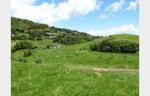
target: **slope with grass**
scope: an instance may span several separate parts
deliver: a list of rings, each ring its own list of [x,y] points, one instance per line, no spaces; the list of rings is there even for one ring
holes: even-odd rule
[[[119,34],[117,35],[112,35],[112,37],[116,38],[125,39],[123,40],[128,40],[139,43],[139,36],[135,35],[125,34]]]
[[[12,75],[11,73],[12,79],[12,96],[139,96],[139,76],[138,72],[139,66],[139,52],[133,53],[119,53],[101,52],[91,51],[90,46],[94,41],[79,43],[71,45],[66,45],[56,42],[54,44],[53,40],[45,39],[41,40],[12,40],[12,48],[17,43],[21,41],[27,41],[33,44],[32,45],[38,47],[31,50],[32,54],[31,56],[24,57],[24,53],[26,49],[16,51],[12,53]],[[124,39],[135,42],[138,42],[138,36],[125,34],[121,35],[113,35],[112,37],[120,39]],[[54,47],[50,45],[56,45],[60,47]],[[51,48],[47,48],[48,45]],[[99,39],[106,38],[104,37]]]
[[[30,57],[23,57],[23,50],[18,51],[12,54],[12,96],[113,96],[111,95],[118,96],[138,96],[138,72],[131,74],[127,72],[101,72],[103,73],[81,69],[84,68],[113,68],[134,69],[138,69],[138,64],[139,64],[138,60],[139,56],[138,53],[133,54],[127,53],[129,54],[123,53],[112,53],[98,52],[94,52],[90,51],[87,47],[91,42],[87,43],[79,44],[68,46],[64,45],[60,45],[60,48],[54,49],[44,49],[42,48],[52,42],[38,41],[30,41],[35,45],[39,46],[38,48],[33,50],[33,55]],[[35,62],[41,60],[40,63]]]

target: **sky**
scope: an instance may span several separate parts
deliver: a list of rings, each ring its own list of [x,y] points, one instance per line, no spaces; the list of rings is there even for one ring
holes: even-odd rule
[[[30,20],[41,23],[47,24],[50,26],[54,26],[62,28],[66,28],[80,31],[81,32],[85,32],[92,35],[97,35],[102,36],[116,34],[126,34],[124,33],[140,35],[139,34],[139,1],[137,0],[11,0],[11,16]]]

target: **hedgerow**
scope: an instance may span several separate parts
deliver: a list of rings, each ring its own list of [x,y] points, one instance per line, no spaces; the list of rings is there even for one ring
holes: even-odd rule
[[[137,52],[139,48],[139,44],[137,43],[126,40],[122,40],[118,39],[120,40],[114,38],[108,37],[107,38],[94,42],[96,43],[91,44],[90,49],[94,51],[109,52],[125,53],[136,53]]]

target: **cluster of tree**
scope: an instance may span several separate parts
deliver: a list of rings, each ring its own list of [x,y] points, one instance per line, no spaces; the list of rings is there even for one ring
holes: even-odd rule
[[[21,32],[19,31],[24,32],[27,30],[31,30],[40,29],[44,29],[49,28],[49,26],[45,24],[36,23],[25,19],[15,18],[17,17],[11,17],[11,31],[15,32],[16,31]]]
[[[74,32],[70,33],[61,34],[57,36],[55,36],[57,37],[53,39],[53,42],[61,43],[62,44],[70,45],[80,43],[87,42],[91,41],[95,39],[95,37],[87,34],[85,33],[86,34],[80,33],[72,33]]]
[[[32,49],[36,48],[36,46],[32,46],[34,45],[30,42],[26,41],[20,41],[22,42],[18,42],[13,46],[11,51],[12,53],[18,51],[19,50],[23,50],[23,57],[33,56],[32,55]],[[21,59],[21,62],[23,60],[24,62],[24,59]]]
[[[136,53],[139,49],[139,44],[137,43],[126,40],[119,40],[115,38],[110,37],[106,37],[108,38],[105,38],[101,40],[94,42],[96,43],[91,44],[90,49],[94,51],[109,52],[125,53]]]
[[[28,40],[29,39],[29,35],[24,33],[17,33],[19,34],[14,34],[16,35],[12,36],[12,40]]]
[[[42,40],[44,38],[44,34],[42,30],[34,30],[36,31],[29,32],[29,39],[32,40]]]
[[[30,42],[28,41],[22,41],[18,42],[13,46],[12,51],[13,52],[20,50],[26,49],[30,49],[28,50],[36,48],[36,46],[32,46],[34,45]]]
[[[49,27],[49,26],[45,24],[41,24],[37,23],[24,19],[16,18],[17,17],[12,17],[11,20],[11,25],[12,39],[19,40],[41,40],[45,38],[52,39],[53,39],[54,42],[56,42],[69,45],[72,44],[74,44],[84,42],[90,41],[94,39],[95,39],[95,37],[90,35],[86,33],[75,31],[77,30],[73,30],[62,28],[58,28],[53,26]],[[50,38],[50,34],[48,35],[44,35],[47,33],[52,33],[53,37],[56,37],[54,38]]]

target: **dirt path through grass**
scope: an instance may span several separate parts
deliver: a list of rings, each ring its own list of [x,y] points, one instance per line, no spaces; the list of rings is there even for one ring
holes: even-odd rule
[[[121,73],[119,72],[133,73],[138,73],[139,71],[139,69],[134,69],[120,68],[106,68],[92,67],[84,67],[84,66],[76,68],[84,71],[85,71],[100,72],[98,73],[103,72],[118,72]]]
[[[135,73],[140,71],[137,69],[130,69],[116,68],[92,68],[89,70],[96,72],[124,72]]]

